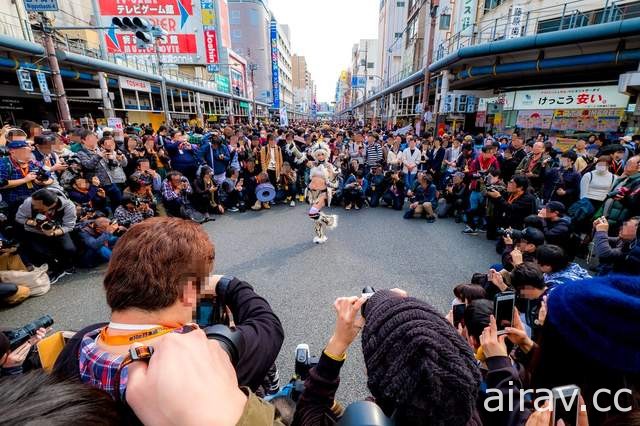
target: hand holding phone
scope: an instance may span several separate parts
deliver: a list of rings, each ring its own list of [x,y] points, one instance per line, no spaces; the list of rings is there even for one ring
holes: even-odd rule
[[[503,292],[496,295],[494,301],[494,313],[498,335],[505,334],[505,327],[511,327],[513,323],[514,310],[515,306],[515,292]]]

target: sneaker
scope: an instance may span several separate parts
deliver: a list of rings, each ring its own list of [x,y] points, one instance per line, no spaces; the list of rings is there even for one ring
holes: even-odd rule
[[[481,233],[485,233],[487,232],[486,228],[482,227],[478,227],[477,230],[477,231]]]
[[[352,206],[353,205],[349,204],[345,206],[345,210],[351,210]]]
[[[296,202],[293,200],[292,200],[289,205],[291,206],[289,207],[294,207],[296,206]]]
[[[238,212],[239,210],[238,208],[234,206],[235,207],[232,207],[228,208],[228,211],[231,212]]]
[[[356,204],[354,208],[356,209],[354,210],[358,210],[361,208]]]
[[[461,232],[464,234],[469,235],[478,235],[478,234],[477,230],[467,225],[465,229]]]
[[[426,217],[426,221],[429,223],[434,223],[436,220],[436,218],[432,216],[428,217]]]
[[[50,284],[56,284],[65,273],[63,272],[51,272],[51,270],[48,274],[50,282]]]
[[[270,209],[271,207],[270,203],[263,203],[263,208],[266,209]]]
[[[260,202],[259,201],[255,201],[257,202],[252,206],[251,205],[251,210],[258,211],[262,209],[262,206]]]
[[[303,195],[299,195],[298,197],[298,201],[302,203],[305,201],[305,196]]]

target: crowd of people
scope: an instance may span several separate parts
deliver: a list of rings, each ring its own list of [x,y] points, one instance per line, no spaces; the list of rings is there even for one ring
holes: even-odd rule
[[[640,416],[640,345],[637,319],[640,315],[640,154],[640,138],[625,137],[610,142],[602,134],[579,140],[572,149],[559,153],[543,134],[526,141],[517,133],[497,140],[490,134],[416,134],[336,125],[240,125],[202,129],[128,127],[121,139],[109,129],[46,130],[26,122],[21,129],[4,129],[8,156],[0,164],[6,222],[2,244],[15,235],[17,252],[26,269],[48,263],[52,281],[75,268],[109,262],[104,282],[111,322],[88,325],[61,348],[51,378],[37,371],[23,375],[20,362],[42,333],[16,350],[0,337],[0,365],[5,379],[0,398],[25,417],[56,413],[59,419],[90,420],[100,411],[104,423],[261,424],[329,425],[354,417],[335,398],[349,347],[360,334],[368,388],[375,405],[366,406],[400,425],[566,425],[571,412],[558,422],[548,407],[558,408],[541,391],[575,384],[586,409],[575,412],[575,424],[636,425]],[[453,289],[451,309],[447,314],[397,288],[337,299],[335,329],[320,356],[294,393],[281,391],[275,362],[284,340],[284,328],[267,300],[241,279],[213,274],[216,251],[200,224],[220,214],[265,210],[278,203],[291,206],[308,199],[318,244],[326,241],[325,227],[335,226],[336,216],[323,214],[322,207],[343,207],[345,211],[382,207],[403,212],[404,219],[464,221],[463,234],[494,239],[501,259]],[[59,388],[66,391],[26,413],[27,397]],[[507,325],[497,304],[501,296],[513,298]],[[233,327],[224,332],[206,326],[228,316]],[[216,300],[212,315],[203,314],[204,300]],[[82,410],[69,401],[83,401]]]

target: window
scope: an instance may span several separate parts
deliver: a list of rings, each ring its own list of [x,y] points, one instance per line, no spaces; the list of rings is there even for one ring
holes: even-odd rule
[[[242,38],[242,30],[238,29],[233,29],[231,32],[231,37],[234,39],[238,40]]]
[[[367,64],[367,68],[374,68],[374,66],[375,66],[373,62],[368,62]]]
[[[249,17],[250,25],[253,26],[258,26],[259,22],[259,15],[257,10],[255,9],[250,9],[249,12]]]
[[[445,31],[449,30],[450,27],[451,15],[447,14],[444,14],[440,16],[439,27],[440,30],[445,30]]]
[[[397,7],[403,7],[405,6],[405,2],[403,1],[397,1]]]
[[[231,10],[230,13],[230,23],[233,24],[240,24],[241,16],[241,12],[238,10]]]
[[[417,35],[417,25],[418,17],[417,15],[408,23],[406,31],[407,35],[406,40],[406,45],[407,47],[413,42]]]
[[[394,37],[397,38],[395,39],[402,38],[403,34],[402,32],[398,32],[394,33]]]
[[[485,0],[484,11],[487,12],[493,9],[494,9],[504,2],[504,0]]]

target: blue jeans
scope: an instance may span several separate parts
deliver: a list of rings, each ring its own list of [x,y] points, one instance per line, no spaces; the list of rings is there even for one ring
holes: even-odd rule
[[[408,173],[405,175],[405,179],[406,189],[411,191],[416,180],[417,173]]]

